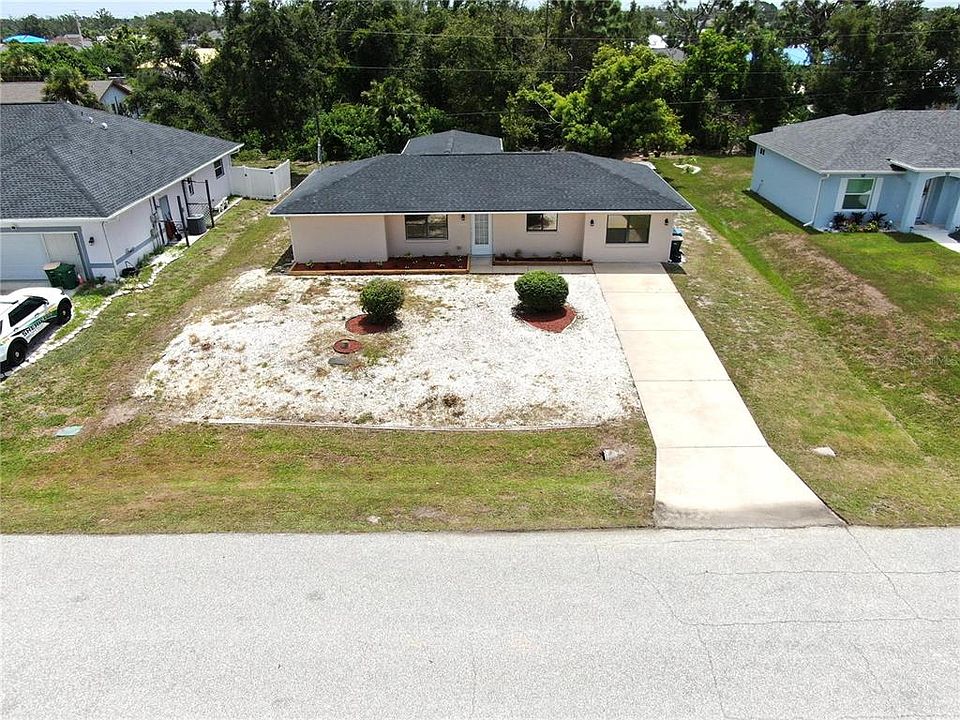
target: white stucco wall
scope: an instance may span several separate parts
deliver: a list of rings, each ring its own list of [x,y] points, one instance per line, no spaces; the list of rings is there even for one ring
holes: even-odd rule
[[[122,107],[129,94],[112,84],[104,93],[100,101],[104,105],[105,109],[111,112],[116,112],[116,105],[120,105],[122,110],[126,109]]]
[[[471,253],[471,228],[474,216],[465,213],[461,221],[461,214],[448,214],[447,219],[447,232],[448,236],[447,240],[427,239],[406,240],[404,215],[391,215],[385,217],[388,255],[392,257],[400,257],[409,253],[414,256],[448,255],[463,255]]]
[[[608,262],[663,262],[669,259],[672,234],[676,215],[672,213],[652,213],[651,217],[649,239],[649,243],[628,243],[606,244],[607,214],[588,214],[584,215],[583,244],[583,258],[597,263]],[[633,215],[648,214],[641,211],[627,211],[616,214]],[[595,225],[589,225],[592,219]]]
[[[304,216],[288,218],[294,258],[298,262],[337,262],[341,260],[382,261],[388,258],[385,220],[383,216]]]
[[[209,180],[211,200],[214,205],[231,194],[230,191],[231,159],[229,155],[222,158],[225,173],[217,179],[213,162],[207,165],[193,175],[195,194],[189,198],[192,203],[206,203],[206,193],[203,182]]]
[[[496,214],[491,216],[491,223],[494,255],[505,254],[512,258],[518,249],[527,257],[550,257],[559,252],[565,255],[580,255],[583,245],[584,217],[583,213],[558,214],[557,230],[546,232],[528,232],[526,228],[526,213],[518,214]]]

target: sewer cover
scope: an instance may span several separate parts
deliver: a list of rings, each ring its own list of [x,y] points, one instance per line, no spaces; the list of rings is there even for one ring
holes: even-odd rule
[[[347,354],[354,353],[361,349],[362,346],[360,342],[356,340],[347,338],[343,338],[334,342],[333,347],[334,351],[341,354]]]

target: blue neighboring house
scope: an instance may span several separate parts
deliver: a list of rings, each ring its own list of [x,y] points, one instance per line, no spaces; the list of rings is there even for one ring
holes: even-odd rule
[[[887,110],[853,116],[843,114],[776,128],[770,132],[754,135],[750,139],[756,144],[755,161],[750,189],[805,225],[825,230],[836,213],[884,213],[897,231],[910,232],[916,227],[933,226],[951,231],[960,225],[960,110],[895,111]]]

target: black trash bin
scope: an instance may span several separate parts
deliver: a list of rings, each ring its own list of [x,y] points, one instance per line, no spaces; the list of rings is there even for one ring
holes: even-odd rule
[[[195,236],[203,234],[207,229],[205,216],[201,214],[202,215],[192,215],[187,217],[187,223],[188,231],[191,236]]]
[[[671,246],[669,260],[672,263],[680,263],[682,260],[682,256],[681,247],[683,240],[680,238],[671,240]]]

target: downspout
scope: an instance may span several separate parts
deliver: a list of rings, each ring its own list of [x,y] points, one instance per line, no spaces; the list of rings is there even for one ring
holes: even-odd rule
[[[116,260],[112,252],[112,249],[107,234],[105,226],[106,222],[105,220],[101,222],[101,227],[105,244],[106,244],[111,261],[114,270],[115,278],[120,278],[120,273],[117,267]]]
[[[824,181],[828,176],[824,175],[820,175],[818,183],[818,189],[811,220],[803,225],[804,228],[812,226],[815,223],[819,208],[822,190],[822,185]]]

